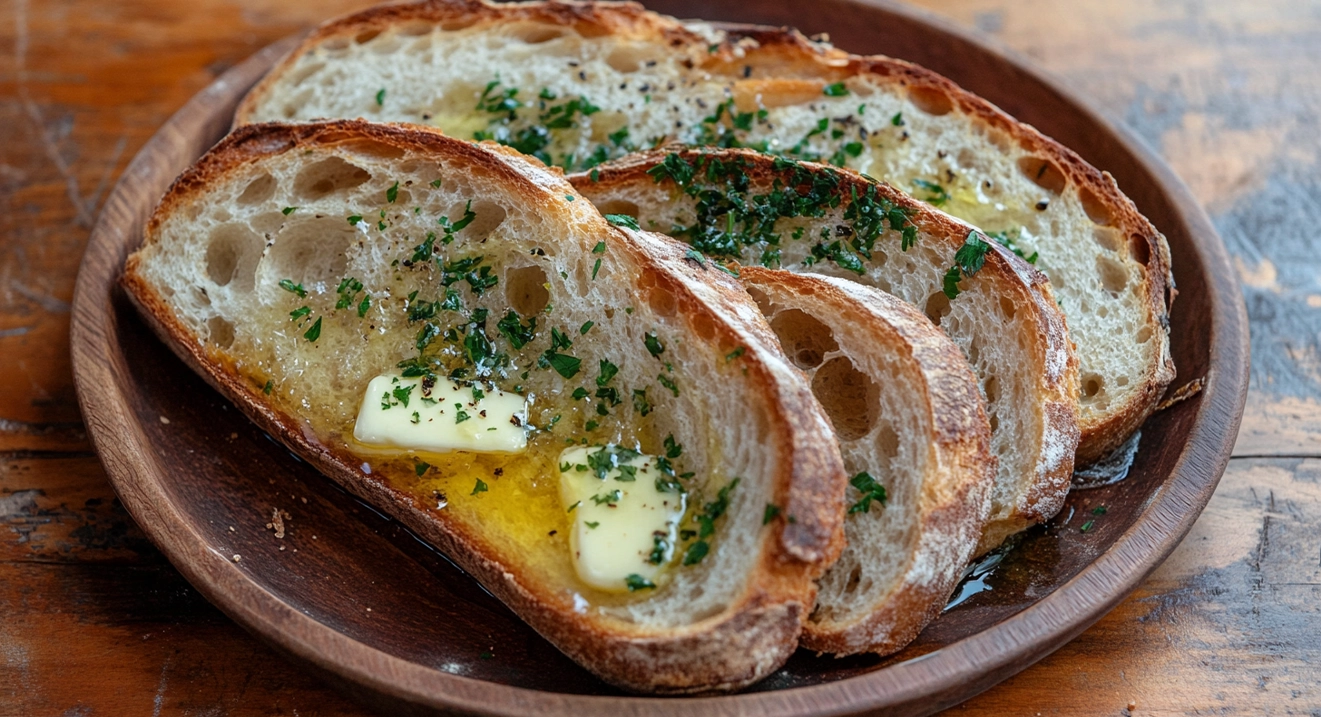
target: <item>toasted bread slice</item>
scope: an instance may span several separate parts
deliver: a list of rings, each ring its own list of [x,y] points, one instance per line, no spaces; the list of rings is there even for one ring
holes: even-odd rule
[[[602,211],[634,214],[641,226],[664,231],[721,260],[777,265],[791,271],[834,275],[880,288],[921,309],[959,345],[978,376],[986,401],[998,466],[991,513],[978,553],[997,547],[1005,537],[1052,516],[1061,507],[1068,491],[1077,441],[1077,365],[1060,312],[1045,277],[999,244],[982,238],[972,228],[888,186],[846,170],[777,158],[751,151],[677,148],[638,153],[570,178]]]
[[[747,266],[740,268],[740,278],[761,307],[790,359],[810,377],[813,391],[831,419],[851,482],[845,526],[846,546],[838,562],[820,579],[816,605],[807,622],[800,643],[809,649],[840,654],[895,652],[909,643],[942,610],[980,538],[989,510],[996,460],[990,449],[990,428],[973,373],[957,347],[917,309],[883,292],[843,279]]]
[[[324,117],[357,117],[431,124],[456,137],[491,137],[574,172],[634,149],[669,141],[763,148],[795,159],[818,159],[875,176],[985,230],[1022,253],[1051,279],[1081,361],[1080,462],[1089,462],[1119,445],[1152,411],[1175,373],[1168,345],[1167,311],[1174,295],[1167,243],[1107,175],[1062,146],[932,72],[897,59],[853,56],[787,29],[675,21],[632,4],[559,2],[494,4],[472,0],[450,0],[383,6],[331,21],[314,32],[257,86],[239,109],[236,122]]]
[[[681,693],[739,688],[775,670],[792,652],[814,596],[813,582],[841,549],[842,464],[826,418],[741,285],[709,264],[685,259],[687,248],[664,237],[612,227],[557,174],[506,148],[451,139],[424,129],[346,121],[303,125],[254,125],[233,132],[174,183],[147,225],[143,246],[128,258],[123,284],[146,318],[175,352],[265,429],[347,489],[398,519],[457,562],[557,647],[608,682],[630,690]],[[654,581],[625,580],[629,591],[594,589],[576,574],[568,534],[583,528],[559,501],[559,456],[567,444],[622,446],[668,459],[655,488],[688,504],[674,543],[658,546],[660,573]],[[530,428],[523,453],[429,452],[363,445],[354,435],[358,407],[381,401],[403,411],[424,409],[428,389],[456,378],[472,382],[473,403],[456,406],[454,424],[477,418],[479,390],[524,396],[527,408],[507,422]],[[399,370],[423,378],[418,395],[363,396],[370,380]],[[766,505],[781,506],[782,518],[763,525]]]

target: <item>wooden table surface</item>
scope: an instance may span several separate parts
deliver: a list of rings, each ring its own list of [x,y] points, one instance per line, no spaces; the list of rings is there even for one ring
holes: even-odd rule
[[[1079,638],[1030,669],[952,711],[980,715],[1321,714],[1321,162],[1321,4],[1315,0],[1153,1],[1147,0],[922,0],[921,4],[1036,60],[1133,129],[1173,166],[1208,210],[1235,260],[1252,324],[1252,380],[1244,423],[1229,468],[1204,514],[1175,553],[1136,593]],[[0,715],[357,715],[364,710],[254,640],[200,597],[148,542],[118,503],[83,429],[73,387],[68,348],[70,298],[81,254],[99,207],[126,163],[165,119],[223,71],[261,47],[363,1],[189,0],[6,0],[0,11]]]

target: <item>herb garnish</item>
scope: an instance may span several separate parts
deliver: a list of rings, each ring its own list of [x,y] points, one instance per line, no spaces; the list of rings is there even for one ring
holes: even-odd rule
[[[694,515],[693,519],[699,526],[696,536],[699,540],[688,547],[683,560],[683,565],[687,566],[699,563],[709,552],[710,547],[708,539],[714,535],[715,529],[714,522],[728,511],[730,494],[736,487],[741,479],[736,477],[719,490],[716,500],[704,505],[702,512]]]
[[[476,481],[473,491],[469,494],[472,496],[475,496],[479,493],[483,492],[487,492],[489,489],[487,484],[479,478]]]
[[[637,574],[630,574],[625,579],[625,584],[630,592],[645,589],[655,589],[656,585],[650,581]]]
[[[947,298],[954,300],[960,294],[959,283],[962,278],[970,277],[979,271],[984,264],[986,254],[990,249],[990,245],[982,239],[976,230],[971,230],[965,239],[965,243],[956,251],[954,262],[943,278],[943,291]]]
[[[604,218],[612,224],[628,228],[637,231],[640,227],[635,218],[625,214],[605,214]],[[594,169],[593,172],[598,171]]]
[[[849,515],[860,512],[869,512],[871,504],[874,500],[884,506],[887,499],[886,489],[874,480],[872,476],[866,472],[861,472],[850,479],[850,484],[863,494],[848,510]]]

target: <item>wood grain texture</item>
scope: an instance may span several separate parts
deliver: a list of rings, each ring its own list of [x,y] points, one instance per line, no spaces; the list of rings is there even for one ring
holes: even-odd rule
[[[1154,146],[1192,186],[1236,256],[1254,327],[1252,392],[1234,462],[1194,532],[1141,590],[1090,630],[1039,664],[957,709],[967,713],[1122,714],[1132,702],[1135,714],[1310,714],[1321,700],[1307,666],[1316,664],[1321,628],[1313,607],[1321,553],[1314,527],[1321,410],[1315,360],[1321,299],[1311,241],[1317,216],[1321,65],[1315,54],[1321,23],[1315,4],[1297,0],[1231,5],[1202,1],[1156,7],[1134,0],[1061,4],[1030,0],[924,2],[964,27],[977,28],[1034,59],[1101,103]],[[70,537],[101,534],[88,526],[115,521],[114,497],[89,450],[73,400],[65,336],[74,273],[95,211],[118,172],[161,122],[218,73],[262,46],[322,17],[362,3],[193,2],[181,7],[153,0],[103,4],[72,0],[46,3],[13,2],[0,7],[0,106],[7,132],[0,153],[0,397],[0,589],[5,625],[0,631],[0,714],[146,714],[161,705],[160,714],[362,714],[362,710],[260,645],[213,610],[125,523],[123,541]],[[71,36],[80,42],[79,52],[66,52]],[[87,483],[63,490],[72,475]],[[151,596],[174,596],[165,608]]]

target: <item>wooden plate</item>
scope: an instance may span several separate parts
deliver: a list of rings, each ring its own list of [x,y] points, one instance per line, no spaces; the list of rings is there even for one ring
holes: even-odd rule
[[[665,2],[650,3],[660,12],[711,19],[797,25],[807,33],[829,31],[836,45],[857,52],[890,54],[930,66],[1052,135],[1110,173],[1169,239],[1179,294],[1172,315],[1173,352],[1181,383],[1204,376],[1203,393],[1148,420],[1131,476],[1109,487],[1074,492],[1058,519],[1029,533],[972,595],[934,622],[913,646],[893,658],[818,658],[802,651],[774,676],[739,696],[667,699],[621,696],[564,657],[452,565],[393,522],[353,499],[252,426],[153,337],[115,286],[123,261],[139,240],[144,220],[172,178],[225,133],[239,97],[293,42],[276,44],[229,72],[179,110],[131,163],[108,201],[87,249],[74,298],[72,340],[74,368],[84,417],[116,490],[141,527],[194,586],[241,625],[343,688],[389,711],[578,715],[594,710],[641,715],[676,715],[705,710],[763,716],[815,713],[849,714],[889,707],[893,714],[925,714],[966,699],[1033,663],[1084,630],[1124,597],[1172,551],[1205,505],[1228,461],[1244,403],[1248,368],[1247,326],[1241,297],[1223,245],[1189,192],[1150,151],[1061,86],[1007,53],[916,11],[874,1],[816,0],[806,15],[789,2]],[[265,527],[275,510],[288,511],[283,540]],[[1094,529],[1081,533],[1083,520],[1094,519]]]

